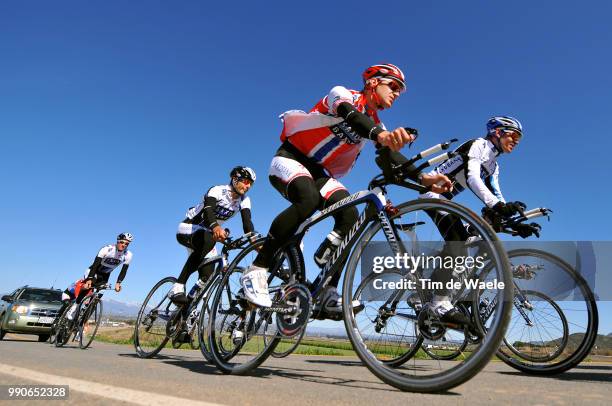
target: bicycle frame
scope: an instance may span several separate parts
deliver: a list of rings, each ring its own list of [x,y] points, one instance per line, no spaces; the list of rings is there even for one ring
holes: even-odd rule
[[[306,281],[304,261],[298,246],[309,228],[340,211],[350,207],[366,203],[366,207],[360,214],[356,222],[341,242],[328,262],[323,268],[313,283],[310,290],[313,298],[317,298],[323,289],[337,272],[342,272],[345,260],[356,242],[364,231],[372,222],[377,221],[381,223],[384,234],[395,254],[403,254],[403,248],[398,242],[398,232],[389,218],[389,213],[393,208],[388,201],[385,188],[377,185],[370,190],[359,191],[339,201],[327,208],[315,214],[301,224],[289,241],[281,246],[280,253],[288,249],[296,252],[299,259],[296,272],[301,283]]]

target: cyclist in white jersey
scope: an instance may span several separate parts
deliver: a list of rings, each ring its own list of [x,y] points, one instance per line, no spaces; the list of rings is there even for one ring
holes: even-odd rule
[[[58,314],[62,314],[65,307],[72,303],[73,305],[67,315],[70,320],[72,318],[77,306],[84,297],[94,286],[108,283],[111,272],[120,265],[123,265],[114,287],[116,292],[121,292],[122,282],[126,275],[132,258],[132,254],[127,248],[133,240],[132,234],[126,232],[118,235],[116,244],[110,244],[105,246],[100,249],[93,262],[86,271],[83,278],[75,282],[63,292],[62,297],[63,305]]]
[[[212,187],[204,196],[202,202],[188,209],[186,217],[179,225],[176,237],[178,242],[188,249],[189,256],[176,282],[169,293],[169,297],[175,304],[185,305],[195,293],[198,287],[202,287],[214,270],[212,265],[196,268],[207,255],[216,255],[215,243],[223,241],[227,238],[226,231],[220,226],[240,210],[245,234],[254,231],[251,215],[251,203],[246,194],[256,179],[255,173],[250,167],[239,166],[232,169],[230,173],[230,184]],[[189,277],[196,269],[200,272],[198,280],[187,296],[185,293],[185,285]]]
[[[443,194],[431,192],[424,193],[421,197],[430,198],[442,198],[451,199],[466,189],[470,189],[486,206],[502,216],[507,217],[514,215],[524,205],[520,202],[506,203],[499,185],[499,165],[496,158],[504,153],[510,154],[519,143],[523,134],[522,124],[515,118],[507,116],[494,116],[487,121],[487,136],[467,141],[456,149],[457,155],[440,164],[430,174],[444,174],[453,181],[453,189]],[[436,212],[430,214],[437,226],[446,241],[466,241],[469,235],[463,224],[446,213]],[[451,303],[448,289],[441,289],[436,291],[432,301],[428,307],[444,320],[462,322],[465,317]],[[431,278],[444,283],[452,278],[452,270],[442,270],[437,271]],[[527,227],[521,236],[527,237],[532,232]]]
[[[126,275],[132,259],[132,254],[127,248],[133,240],[132,234],[128,233],[122,233],[117,236],[117,243],[105,246],[100,249],[94,261],[85,274],[85,278],[92,278],[95,284],[102,284],[108,282],[111,272],[120,265],[123,265],[115,285],[115,291],[120,292],[122,282]]]

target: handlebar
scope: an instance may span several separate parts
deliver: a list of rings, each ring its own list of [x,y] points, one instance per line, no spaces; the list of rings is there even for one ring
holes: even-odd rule
[[[483,214],[493,226],[498,230],[495,231],[515,236],[521,235],[516,229],[518,225],[524,224],[528,220],[534,219],[540,217],[547,217],[550,221],[550,214],[554,211],[544,207],[539,208],[535,208],[527,211],[523,211],[516,215],[509,218],[504,218],[493,213],[491,209],[483,210]],[[541,226],[537,223],[530,223],[527,225],[539,233]]]
[[[422,151],[410,158],[405,162],[399,165],[395,164],[391,156],[392,152],[389,148],[385,147],[377,149],[377,155],[376,162],[382,170],[382,174],[375,176],[371,181],[368,188],[381,187],[392,184],[408,188],[423,193],[430,190],[426,187],[421,185],[414,180],[417,173],[428,167],[436,165],[456,155],[454,152],[447,152],[425,161],[416,167],[414,166],[416,162],[424,158],[450,148],[451,144],[459,140],[454,138],[450,140],[433,146]],[[416,135],[416,129],[411,133]],[[412,129],[405,128],[407,131]]]
[[[224,246],[222,250],[223,253],[226,254],[230,251],[235,249],[239,249],[252,240],[262,237],[260,233],[254,232],[249,232],[234,240],[230,236],[224,241],[222,243]],[[225,229],[228,233],[229,235],[229,230]]]

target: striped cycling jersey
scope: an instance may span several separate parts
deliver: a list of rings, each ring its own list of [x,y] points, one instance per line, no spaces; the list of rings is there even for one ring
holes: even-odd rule
[[[430,174],[439,173],[446,175],[454,182],[453,191],[442,195],[450,200],[465,189],[468,188],[474,192],[480,200],[484,202],[487,207],[491,207],[500,202],[505,202],[499,186],[499,166],[497,162],[497,156],[501,153],[488,138],[478,138],[466,142],[456,149],[457,155],[445,161],[433,170]]]
[[[365,96],[361,92],[347,89],[341,86],[336,86],[307,113],[297,110],[288,111],[281,115],[284,126],[281,135],[281,141],[288,141],[302,153],[325,168],[332,177],[339,178],[346,175],[353,167],[367,139],[361,137],[346,123],[342,117],[338,117],[336,109],[343,102],[351,103],[359,112],[367,114],[374,122],[384,128],[380,121],[376,112],[367,108]]]

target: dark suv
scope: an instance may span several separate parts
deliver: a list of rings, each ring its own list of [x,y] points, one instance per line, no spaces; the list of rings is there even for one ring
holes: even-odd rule
[[[7,295],[2,296],[0,303],[0,341],[7,332],[25,334],[31,334],[38,335],[40,342],[48,341],[51,327],[62,305],[61,297],[63,291],[51,289],[37,288],[24,286]]]

